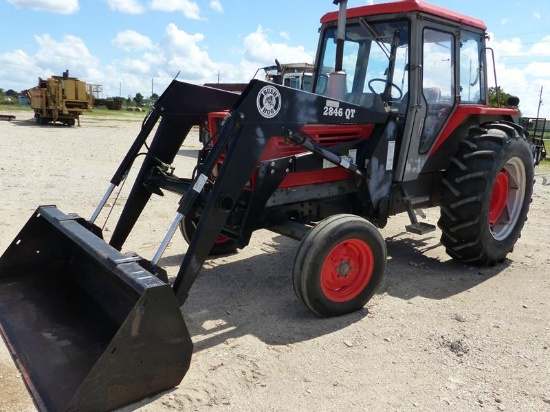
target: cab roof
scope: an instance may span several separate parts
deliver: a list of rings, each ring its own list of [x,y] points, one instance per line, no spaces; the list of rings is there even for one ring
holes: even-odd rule
[[[379,15],[401,13],[420,12],[448,19],[461,24],[475,27],[484,30],[488,29],[484,22],[478,19],[474,18],[419,0],[403,0],[399,1],[378,4],[351,8],[347,9],[347,18],[349,19]],[[326,13],[321,19],[321,23],[326,23],[338,21],[338,11]]]

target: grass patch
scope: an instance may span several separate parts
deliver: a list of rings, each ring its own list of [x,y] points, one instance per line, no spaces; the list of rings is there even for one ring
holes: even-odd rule
[[[95,120],[111,120],[115,117],[117,120],[130,121],[142,121],[147,114],[147,110],[140,112],[136,111],[120,110],[109,110],[105,108],[94,108],[92,112],[86,112],[82,115],[88,118],[92,118]]]
[[[17,104],[0,104],[0,112],[12,111],[23,112],[27,112],[31,113],[33,112],[31,108],[26,106],[21,106]]]
[[[110,120],[114,119],[122,121],[143,121],[143,120],[147,114],[147,110],[141,111],[117,110],[109,110],[105,108],[95,108],[90,112],[84,112],[81,118],[87,118],[100,121],[103,120]],[[33,110],[28,106],[22,106],[14,104],[0,104],[0,114],[8,112],[15,112],[28,115],[30,119],[34,116]]]
[[[546,157],[548,158],[541,159],[540,163],[536,166],[535,167],[535,174],[546,173],[550,172],[550,158]]]

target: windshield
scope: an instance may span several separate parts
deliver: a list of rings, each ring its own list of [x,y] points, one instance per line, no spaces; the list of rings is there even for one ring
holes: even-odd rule
[[[398,21],[369,23],[364,19],[353,25],[347,25],[343,61],[343,70],[346,76],[344,96],[340,96],[343,100],[381,111],[390,111],[400,110],[407,106],[408,86],[409,30],[407,21]],[[329,85],[329,74],[334,71],[336,59],[336,28],[329,28],[324,33],[323,48],[320,58],[320,70],[317,75],[315,92],[322,95],[328,95]]]

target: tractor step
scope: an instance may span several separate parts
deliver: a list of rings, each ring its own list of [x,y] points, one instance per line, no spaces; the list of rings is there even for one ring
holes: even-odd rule
[[[406,225],[406,231],[409,232],[416,234],[421,235],[435,231],[436,227],[437,226],[427,223],[421,222],[417,222],[409,225]]]

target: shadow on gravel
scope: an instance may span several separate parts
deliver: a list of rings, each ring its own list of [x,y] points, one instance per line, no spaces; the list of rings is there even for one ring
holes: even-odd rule
[[[54,123],[50,123],[43,125],[36,123],[35,118],[29,118],[20,120],[19,119],[11,121],[10,123],[16,126],[30,127],[35,128],[49,128],[53,129],[60,128],[68,129],[73,128],[79,128],[76,124],[73,126],[69,126],[58,122]]]
[[[345,316],[325,319],[315,316],[306,309],[294,294],[291,276],[293,259],[298,243],[283,236],[275,236],[267,243],[252,242],[249,246],[260,250],[253,256],[240,258],[239,253],[207,260],[182,309],[183,314],[195,343],[195,351],[200,351],[220,344],[229,339],[251,334],[269,345],[284,345],[312,339],[341,329],[360,321],[368,315],[367,309]],[[507,261],[494,267],[472,267],[457,263],[450,259],[443,261],[425,255],[433,248],[443,248],[435,239],[433,234],[419,238],[404,232],[385,239],[388,250],[388,264],[385,277],[376,293],[385,293],[406,300],[419,296],[437,300],[444,299],[475,287],[506,269],[511,262]],[[179,266],[184,256],[176,255],[163,258],[159,263],[163,266]]]
[[[448,257],[443,261],[431,257],[426,254],[431,250],[437,248],[444,250],[442,245],[434,239],[438,236],[434,234],[419,237],[403,232],[386,239],[389,260],[384,281],[378,291],[380,293],[385,292],[392,296],[407,300],[418,296],[430,299],[439,300],[456,295],[473,288],[506,270],[511,263],[507,258],[504,262],[491,267],[480,267],[466,265],[455,261]]]
[[[254,243],[249,246],[260,250],[253,256],[241,259],[238,254],[207,260],[189,295],[187,302],[182,307],[182,312],[195,344],[195,353],[218,345],[228,340],[251,334],[269,345],[284,345],[313,339],[344,328],[361,320],[368,314],[367,308],[349,315],[333,318],[320,318],[311,313],[297,298],[293,290],[291,275],[293,258],[299,243],[283,236],[275,236],[267,243]],[[163,258],[159,263],[163,266],[177,266],[181,263],[182,255]]]

